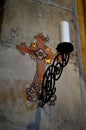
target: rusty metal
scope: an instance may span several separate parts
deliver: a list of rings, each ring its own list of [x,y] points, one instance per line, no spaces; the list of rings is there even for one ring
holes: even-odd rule
[[[37,69],[33,80],[31,84],[26,88],[27,100],[28,100],[32,102],[36,102],[39,96],[40,90],[41,92],[42,86],[43,77],[45,70],[45,64],[50,64],[53,59],[53,58],[57,55],[53,53],[49,47],[44,44],[47,42],[47,38],[41,33],[39,34],[34,36],[34,38],[35,38],[37,42],[34,43],[34,42],[30,44],[32,45],[28,46],[27,47],[26,43],[21,43],[21,44],[16,46],[16,47],[20,52],[21,54],[25,55],[25,53],[27,53],[31,55],[35,56],[37,63]]]

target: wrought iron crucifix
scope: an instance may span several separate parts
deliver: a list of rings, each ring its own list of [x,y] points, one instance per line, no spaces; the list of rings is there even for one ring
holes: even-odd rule
[[[50,64],[53,59],[55,58],[56,54],[54,54],[51,50],[45,43],[47,42],[47,38],[41,33],[39,34],[34,36],[34,37],[36,40],[36,42],[30,44],[32,45],[28,46],[27,47],[26,43],[21,43],[21,44],[16,46],[19,51],[24,55],[25,53],[29,53],[27,54],[35,56],[37,63],[37,69],[33,80],[31,84],[26,89],[27,99],[32,102],[36,102],[38,99],[42,89],[43,76],[45,71],[45,64]]]

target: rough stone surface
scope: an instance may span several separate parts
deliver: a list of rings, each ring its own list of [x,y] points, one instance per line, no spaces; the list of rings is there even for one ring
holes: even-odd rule
[[[21,43],[23,41],[30,45],[31,42],[34,41],[33,36],[36,34],[43,32],[43,34],[49,38],[48,46],[55,52],[56,47],[59,42],[59,23],[63,20],[67,20],[70,24],[71,40],[74,44],[74,47],[76,47],[74,34],[75,32],[74,27],[73,16],[72,12],[64,9],[64,10],[54,5],[58,3],[61,7],[65,6],[71,9],[72,5],[72,2],[68,0],[64,1],[65,0],[6,0],[4,16],[2,27],[1,35],[0,50],[0,130],[57,130],[84,130],[83,125],[81,107],[80,85],[79,82],[79,73],[78,66],[76,60],[76,48],[71,56],[69,63],[64,69],[61,78],[56,83],[56,88],[57,88],[56,92],[57,98],[55,106],[48,106],[47,104],[42,108],[37,108],[37,103],[28,102],[25,90],[28,85],[32,82],[36,69],[36,65],[37,63],[35,59],[27,54],[23,55],[16,49],[16,45]],[[55,3],[52,7],[50,3]]]

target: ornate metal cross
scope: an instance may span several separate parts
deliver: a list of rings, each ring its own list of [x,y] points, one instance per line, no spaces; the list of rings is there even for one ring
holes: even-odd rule
[[[26,45],[26,43],[21,43],[21,44],[16,46],[19,51],[24,55],[26,53],[30,54],[31,55],[35,56],[37,63],[37,69],[33,80],[31,84],[26,89],[27,99],[32,102],[36,102],[39,97],[38,97],[40,92],[42,88],[43,74],[44,76],[45,68],[45,64],[50,64],[53,58],[54,59],[56,55],[56,54],[53,53],[49,47],[44,44],[47,42],[47,38],[41,33],[39,34],[34,36],[34,38],[35,38],[37,42],[31,43],[31,45],[29,46]]]

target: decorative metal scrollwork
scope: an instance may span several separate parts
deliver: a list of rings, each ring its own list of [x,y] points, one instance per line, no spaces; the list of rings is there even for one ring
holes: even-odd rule
[[[39,101],[39,106],[43,107],[44,104],[47,103],[50,105],[54,105],[55,103],[56,98],[55,91],[56,93],[55,81],[57,81],[60,77],[62,73],[63,69],[67,64],[69,60],[70,55],[70,51],[71,52],[73,51],[73,47],[71,43],[66,43],[67,47],[68,47],[67,49],[69,48],[69,50],[67,50],[62,48],[63,52],[62,53],[61,48],[59,48],[62,47],[64,47],[65,44],[60,43],[60,46],[60,47],[59,46],[57,48],[58,51],[60,49],[60,51],[54,59],[53,63],[48,67],[43,77],[42,88],[41,93],[39,97],[40,103]]]

